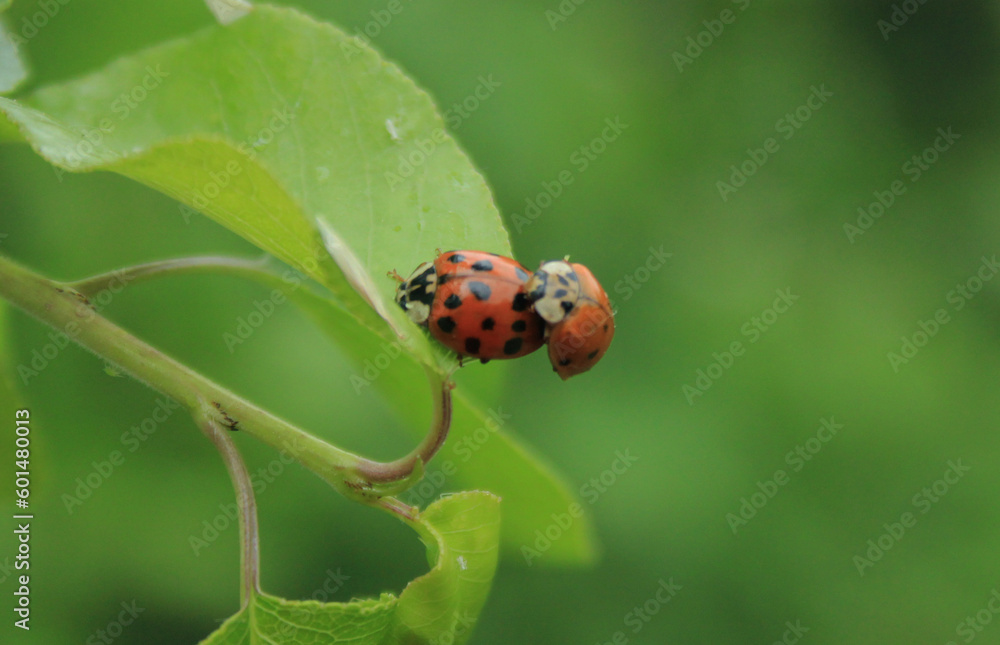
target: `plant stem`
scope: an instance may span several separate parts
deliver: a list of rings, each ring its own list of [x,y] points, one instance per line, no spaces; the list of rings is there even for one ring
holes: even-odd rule
[[[252,483],[246,467],[234,443],[228,434],[211,416],[207,410],[200,415],[199,424],[204,432],[215,445],[222,457],[232,482],[236,495],[240,533],[241,571],[241,608],[246,607],[253,595],[261,593],[260,580],[259,536],[256,506]]]
[[[180,275],[190,273],[223,271],[249,277],[269,279],[275,277],[267,268],[271,257],[266,256],[256,259],[249,259],[227,256],[195,256],[152,262],[116,270],[69,283],[69,286],[88,296],[94,295],[103,289],[114,289],[117,282],[124,285],[160,277]],[[450,378],[442,379],[440,375],[428,367],[424,368],[435,402],[434,413],[431,428],[420,445],[404,457],[387,463],[371,462],[358,464],[356,471],[371,482],[390,482],[405,478],[412,472],[419,458],[424,465],[432,458],[444,443],[450,427],[452,411],[451,390],[455,387]]]
[[[146,263],[93,276],[80,280],[67,283],[70,287],[90,297],[103,289],[113,288],[116,282],[131,283],[165,275],[175,275],[215,271],[226,269],[231,270],[253,272],[263,272],[272,259],[268,255],[256,259],[222,256],[194,256]]]
[[[431,429],[420,444],[408,455],[395,461],[368,465],[364,470],[368,480],[375,482],[400,480],[413,469],[418,459],[424,465],[436,454],[446,439],[451,424],[452,408],[451,391],[455,384],[449,379],[443,379],[430,368],[425,366],[425,370],[432,389],[432,396],[435,396],[435,411]]]
[[[417,449],[402,459],[387,463],[374,462],[331,445],[256,406],[168,356],[96,313],[85,296],[68,284],[47,279],[0,255],[0,295],[14,304],[149,386],[175,399],[196,415],[206,414],[218,424],[245,432],[278,449],[285,450],[343,494],[367,503],[409,487],[422,472],[422,466],[436,451],[447,432],[450,421],[450,384],[428,370],[433,386],[441,386],[442,394],[436,401],[436,415],[429,435]],[[101,276],[77,283],[92,287],[101,283]]]

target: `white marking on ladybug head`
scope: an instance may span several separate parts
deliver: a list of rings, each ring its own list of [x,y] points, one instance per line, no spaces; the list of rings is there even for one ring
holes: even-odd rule
[[[525,288],[537,314],[550,324],[558,323],[575,307],[580,295],[580,286],[578,277],[570,264],[562,259],[543,263],[526,284]]]

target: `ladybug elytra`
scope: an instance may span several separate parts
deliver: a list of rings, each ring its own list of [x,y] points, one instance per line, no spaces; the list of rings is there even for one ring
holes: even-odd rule
[[[435,339],[462,357],[469,356],[480,359],[484,363],[492,359],[510,359],[526,355],[538,349],[544,342],[544,322],[531,307],[524,288],[530,274],[521,264],[510,258],[480,251],[457,250],[442,253],[432,262],[424,262],[398,286],[395,299],[414,323],[428,327]]]

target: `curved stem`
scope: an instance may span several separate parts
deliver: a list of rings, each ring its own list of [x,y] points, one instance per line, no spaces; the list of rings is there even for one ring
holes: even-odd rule
[[[241,608],[246,607],[253,595],[261,593],[260,580],[259,533],[256,506],[252,483],[246,466],[229,434],[204,409],[198,419],[200,427],[214,444],[222,457],[235,490],[240,530],[241,576]]]
[[[215,422],[234,430],[241,430],[278,449],[286,451],[345,495],[368,503],[412,485],[421,474],[423,461],[434,453],[447,429],[450,412],[450,390],[443,384],[438,417],[432,427],[436,429],[413,454],[388,464],[372,461],[326,443],[260,408],[154,348],[98,314],[85,296],[68,284],[51,281],[0,255],[0,295],[147,385],[175,399],[198,416],[207,405],[212,407],[206,414]],[[92,287],[107,282],[101,276],[82,281],[82,285]],[[159,270],[140,271],[141,275],[154,275],[164,267]],[[368,473],[376,476],[374,481],[368,480]],[[169,261],[176,267],[178,261]]]
[[[255,259],[221,256],[193,256],[146,263],[104,273],[79,280],[66,283],[69,287],[86,295],[91,296],[104,289],[114,288],[117,283],[125,284],[161,276],[216,271],[220,269],[234,269],[246,271],[263,271],[270,261],[270,256],[265,256]]]
[[[356,470],[372,482],[394,481],[401,479],[414,469],[418,459],[424,465],[434,456],[446,440],[452,417],[452,402],[451,391],[455,384],[449,379],[443,379],[429,368],[425,366],[425,371],[432,389],[432,396],[435,396],[435,411],[430,430],[421,443],[409,455],[391,462],[366,464]]]

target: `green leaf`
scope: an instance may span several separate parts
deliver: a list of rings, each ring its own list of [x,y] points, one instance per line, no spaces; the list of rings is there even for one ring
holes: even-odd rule
[[[314,601],[290,601],[263,594],[256,594],[251,597],[248,606],[226,621],[221,628],[202,641],[202,645],[234,645],[302,643],[350,643],[354,645],[380,645],[387,642],[397,601],[392,594],[384,594],[378,599],[355,600],[349,603],[321,603]]]
[[[245,608],[225,622],[221,628],[203,641],[203,645],[234,645],[298,643],[330,643],[349,642],[353,645],[374,645],[452,643],[459,645],[467,640],[485,602],[496,571],[500,520],[498,496],[483,492],[468,492],[445,497],[432,505],[417,518],[409,522],[426,544],[431,571],[408,584],[398,599],[391,594],[384,594],[378,599],[355,600],[349,603],[321,603],[314,601],[291,601],[255,593]]]
[[[428,558],[433,570],[409,584],[400,596],[395,633],[399,643],[435,643],[446,642],[460,644],[467,640],[486,600],[496,571],[500,522],[500,497],[484,492],[467,492],[447,496],[431,505],[422,513],[419,521],[411,523],[421,535],[428,549]]]
[[[401,72],[355,38],[294,11],[258,5],[251,14],[226,27],[217,26],[117,61],[89,77],[39,90],[19,103],[0,99],[0,107],[23,128],[32,145],[51,162],[70,171],[108,169],[140,180],[194,207],[329,287],[352,313],[387,337],[391,336],[328,259],[316,227],[322,220],[348,244],[367,272],[379,278],[394,267],[406,272],[433,254],[436,247],[461,246],[509,254],[509,242],[485,182],[450,136],[429,97]],[[380,278],[375,281],[382,298],[391,303],[394,284]],[[424,337],[414,337],[414,350],[429,360]],[[399,328],[408,324],[400,310],[389,308]]]
[[[433,255],[436,248],[475,248],[509,255],[509,242],[485,182],[450,136],[428,96],[396,68],[353,37],[292,10],[258,6],[249,15],[228,26],[217,26],[127,57],[85,78],[47,87],[17,101],[0,98],[0,107],[40,154],[58,166],[71,171],[108,170],[132,177],[192,206],[329,288],[341,307],[325,299],[311,308],[313,315],[360,368],[403,334],[400,357],[375,382],[417,437],[425,433],[431,413],[421,364],[437,365],[427,337],[391,303],[395,283],[382,276],[392,268],[405,273]],[[468,453],[455,450],[486,425],[489,417],[458,392],[451,438],[431,468],[450,459],[457,470],[449,484],[491,490],[505,497],[504,548],[520,559],[520,549],[576,499],[555,473],[502,430]],[[594,554],[588,517],[576,521],[550,549],[542,561],[555,564],[589,561]],[[328,243],[335,238],[351,253],[339,252],[336,263],[327,255]],[[17,138],[5,125],[0,114],[0,138]],[[393,322],[388,326],[368,303],[372,302]]]

